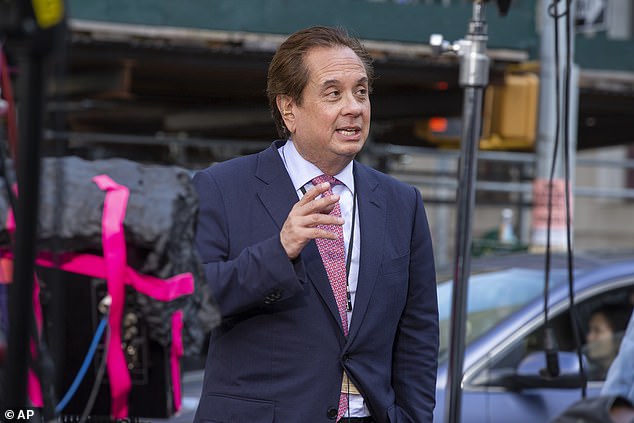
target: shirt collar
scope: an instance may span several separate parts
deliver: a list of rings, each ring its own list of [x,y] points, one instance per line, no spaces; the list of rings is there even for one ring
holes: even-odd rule
[[[314,178],[323,174],[321,170],[312,163],[304,159],[299,153],[295,147],[293,142],[289,139],[280,149],[281,154],[286,168],[292,181],[294,188],[299,190]],[[331,175],[340,181],[354,194],[353,160],[341,172],[336,175]]]

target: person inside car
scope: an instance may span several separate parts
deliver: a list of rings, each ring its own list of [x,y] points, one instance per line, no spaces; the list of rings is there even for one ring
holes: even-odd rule
[[[618,355],[611,365],[600,395],[617,395],[628,399],[630,403],[634,403],[634,315],[632,315],[621,343]]]
[[[586,356],[588,359],[588,380],[605,380],[609,368],[613,361],[617,355],[622,335],[626,328],[632,309],[631,305],[611,305],[605,304],[595,309],[590,315],[588,331],[586,335]]]
[[[551,423],[634,423],[634,315],[631,315],[628,325],[617,355],[610,367],[600,396],[595,398],[586,398],[578,401],[566,410]]]

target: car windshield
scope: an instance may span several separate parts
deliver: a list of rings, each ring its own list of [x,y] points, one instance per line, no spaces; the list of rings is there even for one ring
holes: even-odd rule
[[[544,270],[516,268],[501,269],[470,275],[467,303],[466,345],[470,344],[510,315],[542,295],[544,287]],[[449,280],[439,283],[438,288],[440,339],[439,358],[441,362],[447,359],[448,344],[449,340],[451,303],[453,283]],[[551,275],[551,289],[567,281],[567,272],[563,270],[552,270]]]

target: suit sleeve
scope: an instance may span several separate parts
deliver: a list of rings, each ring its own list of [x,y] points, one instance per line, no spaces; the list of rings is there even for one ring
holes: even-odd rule
[[[393,366],[393,385],[396,397],[395,401],[399,415],[399,422],[431,423],[433,419],[433,412],[435,405],[435,397],[438,345],[439,341],[438,313],[435,268],[431,237],[421,196],[417,189],[412,188],[415,192],[415,209],[410,248],[409,281],[409,290],[406,306],[400,320],[394,349]]]
[[[258,308],[264,308],[272,304],[290,297],[302,290],[302,282],[305,278],[305,271],[300,259],[293,261],[289,260],[281,244],[279,233],[267,239],[260,240],[245,248],[235,257],[229,257],[230,235],[227,213],[231,213],[223,200],[222,191],[213,177],[207,171],[197,172],[193,179],[193,184],[198,193],[200,206],[195,241],[204,266],[206,279],[224,318]],[[242,228],[231,228],[231,230],[239,230]]]

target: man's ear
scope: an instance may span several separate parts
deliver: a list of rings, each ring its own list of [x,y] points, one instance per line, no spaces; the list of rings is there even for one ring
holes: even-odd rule
[[[285,95],[278,95],[276,98],[276,104],[288,131],[292,134],[295,130],[295,117],[293,112],[295,103],[292,97]]]

